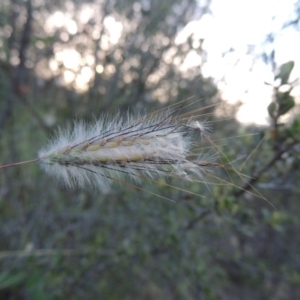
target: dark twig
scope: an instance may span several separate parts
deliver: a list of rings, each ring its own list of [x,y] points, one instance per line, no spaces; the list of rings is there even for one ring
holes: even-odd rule
[[[31,0],[28,0],[27,3],[27,17],[22,34],[21,40],[20,43],[19,56],[20,62],[17,69],[25,69],[26,53],[27,50],[30,44],[31,29],[32,19],[32,7]]]
[[[185,227],[182,229],[186,230],[189,230],[194,228],[197,223],[209,214],[211,213],[211,210],[209,209],[205,209],[203,210],[197,215],[192,219],[190,220],[189,221]]]
[[[270,161],[255,174],[256,175],[251,176],[251,179],[240,189],[234,194],[237,198],[238,197],[242,195],[247,191],[251,189],[254,183],[255,184],[257,182],[261,175],[267,171],[278,161],[282,159],[283,154],[284,154],[291,150],[297,143],[297,141],[293,141],[293,142],[289,144],[285,147],[283,149],[279,149],[274,155]]]
[[[42,118],[36,110],[30,103],[27,99],[25,95],[20,91],[20,87],[21,87],[27,83],[24,82],[28,71],[25,65],[27,56],[26,53],[30,45],[30,39],[32,31],[32,19],[33,21],[32,12],[33,14],[31,0],[27,0],[27,17],[22,34],[20,42],[19,54],[19,58],[20,62],[16,69],[14,70],[13,81],[14,82],[13,87],[15,98],[25,105],[28,111],[46,133],[49,133],[50,131],[49,127],[45,123]]]

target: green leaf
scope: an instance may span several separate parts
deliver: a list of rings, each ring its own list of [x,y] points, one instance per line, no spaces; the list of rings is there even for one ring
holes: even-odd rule
[[[278,113],[279,117],[281,115],[287,114],[286,113],[295,106],[295,102],[293,97],[289,95],[289,91],[288,93],[282,93],[282,94],[279,99],[279,106]]]
[[[26,278],[26,274],[24,272],[20,272],[15,274],[7,272],[4,272],[0,274],[0,290],[11,288],[19,285],[24,282]]]
[[[268,109],[269,116],[273,119],[275,119],[276,116],[277,106],[275,102],[271,102],[268,107],[267,109]]]
[[[300,117],[298,117],[294,119],[291,125],[290,130],[292,136],[295,137],[299,137],[300,127]]]
[[[288,82],[288,80],[292,71],[294,67],[294,61],[289,61],[289,62],[282,64],[280,67],[278,75],[274,78],[277,79],[281,79],[281,85],[289,83]]]

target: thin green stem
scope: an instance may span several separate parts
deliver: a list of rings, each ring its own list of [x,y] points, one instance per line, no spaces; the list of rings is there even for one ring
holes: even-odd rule
[[[34,159],[26,161],[15,163],[8,164],[6,165],[0,166],[0,169],[3,169],[17,166],[25,164],[27,164],[39,161],[40,159],[41,158],[37,158],[35,159]]]

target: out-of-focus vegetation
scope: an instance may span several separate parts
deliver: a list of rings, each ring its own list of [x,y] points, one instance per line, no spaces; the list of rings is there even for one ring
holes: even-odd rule
[[[263,128],[245,127],[233,120],[224,121],[233,109],[221,103],[217,107],[219,116],[214,118],[214,139],[222,139],[216,151],[228,158],[246,176],[240,177],[229,170],[213,174],[235,184],[213,185],[208,188],[203,184],[182,183],[179,190],[162,182],[156,184],[144,182],[139,186],[151,193],[124,186],[117,185],[104,192],[65,189],[41,172],[36,164],[0,171],[0,299],[31,299],[35,300],[66,299],[296,299],[300,297],[299,168],[300,163],[299,144],[300,118],[291,91],[295,84],[288,79],[295,63],[289,62],[274,69],[274,99],[270,99],[269,113],[273,124]],[[189,35],[182,44],[174,43],[178,32],[190,21],[209,11],[209,1],[180,0],[148,1],[83,1],[5,0],[0,2],[0,160],[2,164],[34,158],[37,151],[58,127],[75,118],[90,120],[104,112],[125,111],[129,108],[154,109],[180,101],[191,96],[202,99],[202,106],[220,102],[217,89],[212,80],[201,77],[201,62],[195,59],[195,66],[186,67],[185,61],[192,56],[205,58],[201,40]],[[166,201],[150,193],[161,195],[176,202]],[[203,195],[203,198],[192,195],[184,190]],[[169,185],[180,186],[175,180],[170,180]],[[267,59],[274,64],[274,53]],[[265,196],[268,202],[252,194]],[[283,122],[283,117],[288,115],[291,119]],[[220,106],[225,106],[222,114]]]

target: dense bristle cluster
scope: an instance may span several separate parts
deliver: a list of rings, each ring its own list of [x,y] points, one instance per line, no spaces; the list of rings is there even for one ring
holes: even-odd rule
[[[180,115],[179,111],[167,109],[149,115],[134,117],[128,114],[125,119],[119,114],[112,119],[104,117],[92,125],[79,122],[74,124],[74,128],[58,134],[57,138],[45,149],[39,152],[39,160],[47,171],[65,182],[70,186],[77,184],[84,187],[88,184],[102,187],[113,181],[123,180],[124,175],[136,180],[147,178],[155,179],[166,176],[190,179],[202,177],[205,170],[216,165],[200,158],[193,160],[189,159],[190,151],[194,142],[191,132],[198,131],[198,138],[206,133],[204,125],[184,115]]]

